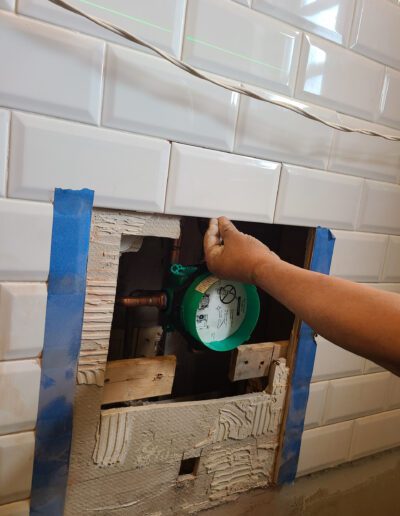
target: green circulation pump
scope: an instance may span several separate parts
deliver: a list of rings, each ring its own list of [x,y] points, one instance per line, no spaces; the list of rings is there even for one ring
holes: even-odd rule
[[[175,288],[169,289],[170,298],[175,297],[176,287],[183,287],[183,295],[176,296],[179,300],[179,306],[176,315],[179,319],[179,323],[192,338],[214,351],[229,351],[246,342],[250,337],[257,323],[260,312],[260,303],[258,294],[255,286],[229,280],[222,280],[207,272],[202,272],[196,267],[184,267],[175,263],[170,270]]]

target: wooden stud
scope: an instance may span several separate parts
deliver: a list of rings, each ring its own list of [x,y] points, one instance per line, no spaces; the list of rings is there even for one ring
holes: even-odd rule
[[[176,356],[157,356],[151,357],[120,360],[108,362],[105,374],[105,381],[103,399],[103,404],[105,404],[149,398],[157,396],[167,395],[171,393],[174,379],[176,364]]]

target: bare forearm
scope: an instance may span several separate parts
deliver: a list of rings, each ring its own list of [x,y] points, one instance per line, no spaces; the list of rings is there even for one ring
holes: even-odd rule
[[[265,263],[258,266],[255,278],[257,285],[265,290],[313,328],[319,334],[338,345],[350,351],[370,359],[400,375],[400,296],[343,280],[301,269],[278,259],[266,258]]]

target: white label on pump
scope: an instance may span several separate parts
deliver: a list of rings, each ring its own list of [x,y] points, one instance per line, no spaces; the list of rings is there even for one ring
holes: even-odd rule
[[[240,327],[246,315],[247,307],[247,297],[244,285],[238,282],[227,280],[216,280],[205,292],[199,304],[196,314],[196,330],[202,342],[216,342],[224,340],[234,334]]]

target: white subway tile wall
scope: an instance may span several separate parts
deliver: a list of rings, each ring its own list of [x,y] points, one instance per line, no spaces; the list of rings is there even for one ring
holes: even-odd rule
[[[358,0],[356,6],[351,36],[350,46],[359,52],[371,58],[399,69],[400,67],[400,57],[399,53],[400,43],[400,11],[397,6],[387,1],[377,0]]]
[[[382,182],[366,180],[365,185],[359,221],[357,229],[364,231],[369,231],[381,233],[400,234],[400,186]]]
[[[46,281],[49,268],[52,221],[52,205],[46,204],[5,199],[0,199],[0,254],[0,280],[19,281]]]
[[[18,433],[0,436],[0,505],[15,501],[22,500],[29,497],[31,488],[31,484],[35,442],[34,437],[34,431]]]
[[[10,197],[48,201],[52,200],[54,188],[60,185],[76,189],[87,187],[95,190],[95,204],[103,207],[125,209],[139,209],[145,211],[162,212],[164,208],[165,191],[167,181],[170,146],[168,142],[154,138],[43,117],[19,113],[14,113],[12,118],[11,133],[13,144],[10,155],[10,176],[8,192]]]
[[[5,360],[15,360],[38,357],[42,351],[44,335],[45,320],[47,297],[47,287],[45,283],[31,283],[13,282],[11,283],[0,283],[0,361]]]
[[[0,516],[29,516],[30,510],[30,504],[29,500],[25,500],[16,502],[0,506]]]
[[[400,282],[400,237],[394,236],[390,236],[387,251],[382,277],[382,281],[387,282]]]
[[[331,173],[323,171],[288,165],[285,164],[282,169],[274,222],[281,224],[312,226],[321,225],[334,228],[349,229],[355,229],[356,220],[363,186],[363,179]]]
[[[225,215],[236,220],[257,221],[272,223],[281,167],[280,163],[276,163],[248,157],[238,157],[231,154],[177,144],[173,144],[172,148],[166,204],[166,213],[205,217]]]
[[[0,392],[0,435],[31,430],[35,429],[38,407],[39,391],[41,371],[38,359],[34,360],[21,360],[0,362],[0,375],[2,383],[7,388],[2,388]]]
[[[355,0],[321,0],[310,2],[306,2],[303,0],[253,0],[253,8],[260,11],[275,17],[286,21],[305,30],[326,38],[340,44],[347,44],[350,31]]]
[[[225,150],[232,150],[239,98],[238,95],[193,77],[158,58],[115,46],[109,46],[107,56],[103,117],[103,124],[110,127],[145,134],[149,134],[176,141]]]
[[[334,235],[336,239],[334,249],[330,273],[332,275],[355,281],[366,282],[379,282],[385,258],[386,249],[388,245],[389,237],[385,235],[347,231],[334,230]]]
[[[307,101],[315,102],[339,111],[363,118],[372,119],[380,99],[385,69],[383,65],[351,52],[332,43],[317,37],[306,35],[304,38],[300,62],[296,91],[296,96]]]
[[[304,431],[302,439],[297,475],[300,476],[322,469],[334,466],[347,461],[348,459],[352,436],[353,426],[353,421],[349,421]]]
[[[326,126],[322,126],[293,112],[276,106],[243,96],[240,101],[239,115],[237,125],[234,151],[241,154],[271,159],[288,163],[293,163],[323,169],[327,167],[334,130]],[[269,92],[268,98],[290,102],[295,106],[309,111],[313,114],[332,122],[339,122],[336,113],[326,109],[296,101],[292,101],[288,98]]]
[[[9,141],[8,138],[9,134],[10,112],[0,109],[0,197],[5,196],[6,192],[7,169],[8,151],[8,145]]]
[[[246,10],[235,3],[224,0],[188,0],[183,50],[183,59],[194,66],[263,87],[289,94],[293,93],[299,55],[301,39],[300,31],[272,18],[266,17],[252,10]]]
[[[53,188],[95,188],[95,204],[99,207],[206,216],[225,214],[236,219],[333,228],[337,239],[332,264],[332,274],[400,295],[400,211],[400,144],[355,134],[342,133],[279,108],[218,87],[191,76],[108,31],[42,0],[0,0],[0,328],[0,366],[5,372],[16,366],[27,373],[17,390],[20,395],[42,348],[52,220]],[[114,23],[199,68],[219,75],[234,84],[247,83],[269,99],[283,98],[331,122],[398,135],[400,127],[400,7],[395,0],[252,0],[149,0],[141,3],[128,0],[69,0],[79,8]],[[298,474],[303,474],[400,444],[400,381],[372,362],[352,354],[319,337]],[[29,502],[11,502],[29,497],[34,434],[21,432],[0,436],[0,515],[27,515]],[[8,431],[33,425],[34,413],[15,414],[12,407],[6,423]],[[8,482],[10,472],[18,479],[15,484]],[[38,387],[29,393],[33,401]]]
[[[180,56],[183,31],[185,0],[147,0],[143,2],[128,0],[97,0],[93,2],[81,0],[69,0],[70,4],[92,15],[114,24],[129,32],[133,33],[144,40],[169,52],[178,57]],[[143,49],[144,47],[132,44],[125,39],[96,25],[92,22],[67,11],[47,1],[39,0],[18,0],[17,12],[30,17],[36,18],[67,27],[121,44]]]
[[[385,79],[381,97],[380,107],[377,116],[378,121],[384,124],[395,127],[400,128],[400,106],[399,95],[398,93],[400,89],[400,72],[386,67]]]
[[[100,118],[102,83],[102,70],[104,54],[104,43],[94,39],[11,14],[0,13],[0,104],[12,108],[17,108],[97,124]]]

